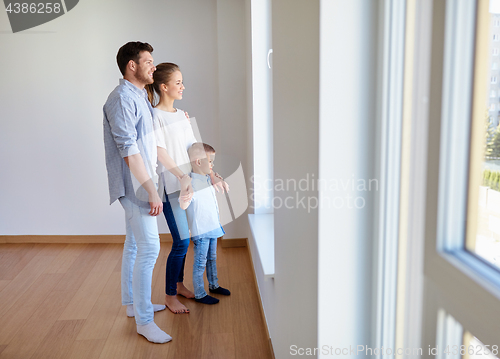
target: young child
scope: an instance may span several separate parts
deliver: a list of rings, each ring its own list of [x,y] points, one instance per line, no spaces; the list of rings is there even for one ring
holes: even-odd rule
[[[188,152],[192,167],[191,178],[191,182],[194,192],[192,199],[189,201],[184,201],[179,197],[180,207],[186,210],[189,225],[191,232],[191,238],[194,244],[193,283],[196,301],[205,304],[216,304],[220,300],[207,294],[204,288],[203,274],[206,266],[207,272],[207,277],[209,284],[209,292],[224,295],[230,295],[230,291],[219,286],[218,283],[216,263],[216,256],[217,238],[221,236],[225,233],[219,221],[219,213],[217,201],[210,177],[212,170],[215,154],[214,148],[204,143],[196,142],[189,148]]]

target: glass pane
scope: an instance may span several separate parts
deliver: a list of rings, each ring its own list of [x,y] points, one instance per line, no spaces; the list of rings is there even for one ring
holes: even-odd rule
[[[251,0],[252,60],[252,87],[253,109],[253,151],[254,175],[252,179],[252,207],[255,214],[273,214],[273,186],[269,184],[273,182],[273,121],[272,116],[273,110],[272,106],[273,102],[272,71],[272,0]]]
[[[467,235],[466,248],[496,267],[500,269],[500,129],[499,125],[500,115],[500,68],[499,64],[500,42],[500,0],[489,0],[489,6],[478,7],[474,80],[474,92],[472,122],[471,150],[469,186]]]

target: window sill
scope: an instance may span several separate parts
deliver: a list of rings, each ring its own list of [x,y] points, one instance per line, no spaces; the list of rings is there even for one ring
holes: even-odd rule
[[[249,223],[253,239],[256,246],[259,258],[265,278],[274,278],[275,271],[274,254],[274,214],[249,214]]]

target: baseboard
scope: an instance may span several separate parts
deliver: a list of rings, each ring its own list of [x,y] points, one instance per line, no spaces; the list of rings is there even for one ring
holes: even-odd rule
[[[173,242],[172,235],[169,233],[162,233],[164,234],[159,234],[160,238],[160,242]]]
[[[227,238],[222,238],[221,242],[221,246],[224,248],[244,247],[248,246],[247,245],[247,238],[233,238],[225,239]]]
[[[66,243],[70,244],[75,243],[124,243],[125,235],[0,235],[0,243]],[[165,234],[160,234],[160,242],[172,242],[172,237],[170,233]]]
[[[273,359],[275,358],[274,351],[272,343],[272,341],[266,319],[259,288],[255,272],[255,270],[253,267],[253,261],[250,246],[247,245],[248,254],[250,258],[250,260],[252,267],[252,271],[254,279],[255,288],[257,293],[260,310],[262,318],[266,331],[266,333],[269,343],[270,350],[273,357]]]
[[[0,243],[66,243],[70,244],[75,243],[123,243],[125,239],[125,235],[0,235]],[[223,238],[221,242],[222,247],[226,248],[239,247],[247,247],[247,238],[231,238],[227,239]],[[160,242],[172,242],[172,237],[170,233],[160,234]]]

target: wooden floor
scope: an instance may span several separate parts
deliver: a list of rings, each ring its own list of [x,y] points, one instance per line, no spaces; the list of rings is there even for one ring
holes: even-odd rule
[[[228,297],[220,297],[220,303],[208,306],[184,298],[180,300],[191,310],[190,314],[174,314],[167,310],[155,314],[155,323],[174,338],[169,344],[152,344],[136,333],[135,320],[127,317],[120,299],[120,276],[122,245],[114,244],[0,244],[0,358],[37,359],[76,358],[87,359],[167,358],[186,359],[212,358],[221,359],[227,358],[272,359],[261,314],[255,284],[247,248],[218,248],[218,275],[220,285],[231,290],[232,294]],[[171,243],[161,243],[161,251],[153,274],[152,303],[164,303],[164,287],[165,265]],[[192,290],[192,243],[186,261],[185,285]]]

